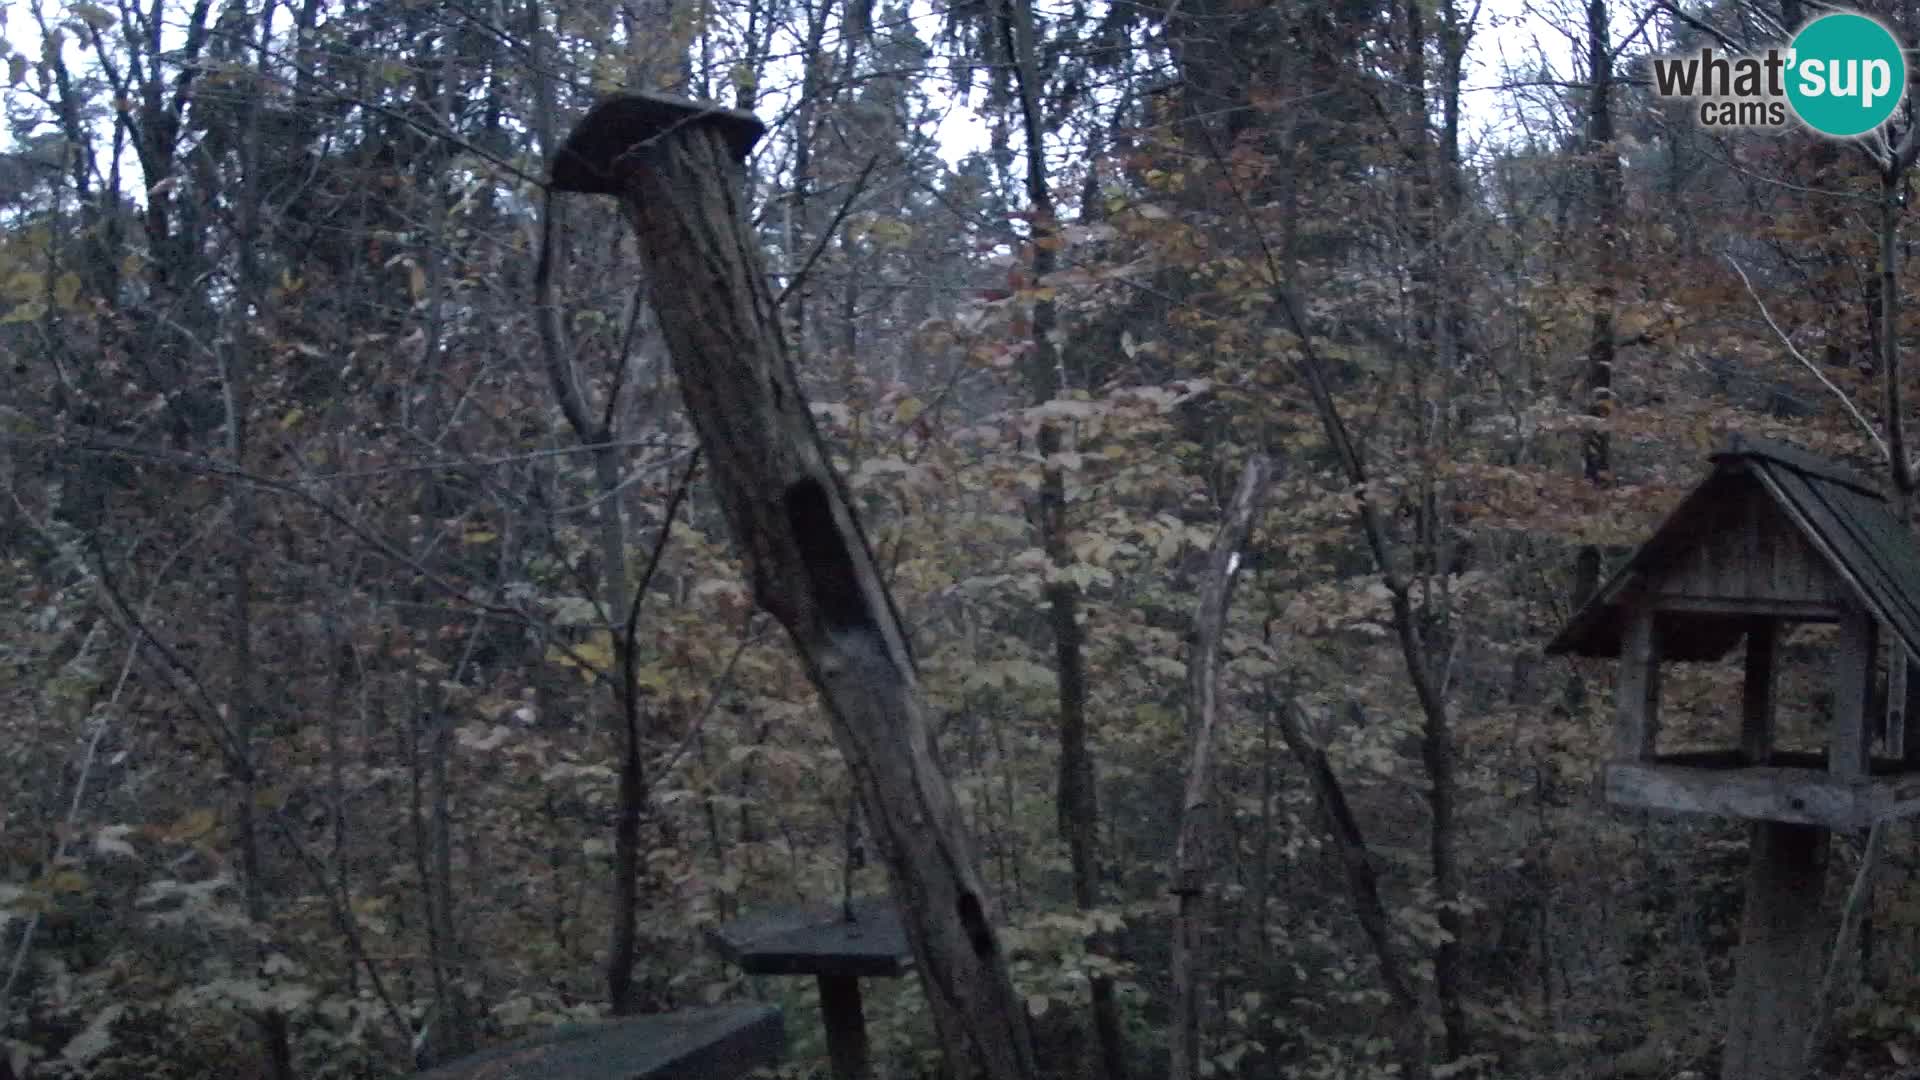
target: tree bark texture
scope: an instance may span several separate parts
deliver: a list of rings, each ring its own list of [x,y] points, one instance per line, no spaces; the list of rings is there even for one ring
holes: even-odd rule
[[[1188,1080],[1199,1075],[1200,992],[1197,956],[1205,885],[1207,829],[1212,811],[1211,757],[1219,712],[1217,698],[1220,648],[1242,552],[1263,507],[1271,473],[1271,462],[1258,454],[1247,462],[1222,524],[1215,536],[1190,639],[1188,680],[1190,751],[1170,888],[1177,900],[1171,959],[1171,978],[1174,1000],[1169,1036],[1171,1056],[1169,1075],[1173,1080]]]
[[[637,236],[653,298],[687,407],[709,462],[709,473],[759,604],[785,625],[832,718],[834,735],[882,842],[890,878],[943,1047],[953,1063],[971,1059],[993,1080],[1024,1080],[1035,1073],[1030,1037],[987,906],[971,844],[926,722],[904,633],[797,382],[741,194],[740,144],[717,124],[680,120],[623,129],[605,160]],[[621,98],[640,113],[658,104]]]

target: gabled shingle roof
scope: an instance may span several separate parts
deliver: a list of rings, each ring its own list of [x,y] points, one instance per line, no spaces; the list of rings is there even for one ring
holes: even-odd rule
[[[1920,549],[1877,488],[1841,465],[1784,444],[1735,436],[1727,449],[1712,456],[1714,470],[1568,622],[1545,649],[1549,654],[1568,653],[1592,656],[1618,656],[1624,615],[1622,600],[1636,582],[1699,542],[1699,525],[1713,507],[1731,498],[1750,497],[1756,488],[1770,498],[1862,605],[1900,641],[1910,656],[1920,663]],[[1741,619],[1707,616],[1688,618],[1686,632],[1668,638],[1663,653],[1675,660],[1715,659],[1725,654],[1745,632]]]

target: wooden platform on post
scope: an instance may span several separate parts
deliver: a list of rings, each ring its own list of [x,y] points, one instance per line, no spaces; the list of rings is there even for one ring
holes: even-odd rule
[[[777,1063],[784,1046],[784,1027],[780,1011],[767,1005],[737,1004],[563,1027],[517,1043],[481,1052],[421,1074],[423,1080],[737,1080],[758,1067]]]
[[[1902,763],[1875,759],[1867,777],[1850,781],[1835,778],[1825,767],[1824,755],[1773,751],[1765,765],[1746,765],[1740,751],[1663,754],[1649,761],[1616,761],[1605,766],[1606,799],[1617,805],[1664,812],[1702,814],[1853,830],[1869,828],[1874,822],[1920,816],[1920,777]]]
[[[818,981],[822,1013],[834,1075],[839,1080],[865,1080],[872,1072],[859,979],[863,977],[895,977],[911,972],[913,959],[899,913],[889,897],[856,899],[847,909],[835,904],[779,908],[738,920],[708,932],[709,941],[716,951],[751,975],[814,975]]]

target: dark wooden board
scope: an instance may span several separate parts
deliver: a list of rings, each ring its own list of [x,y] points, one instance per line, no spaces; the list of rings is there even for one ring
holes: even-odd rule
[[[1791,470],[1767,468],[1768,478],[1794,505],[1832,551],[1843,575],[1852,577],[1860,585],[1860,601],[1891,626],[1910,651],[1920,645],[1920,557],[1914,553],[1913,542],[1880,500],[1870,499],[1840,485],[1824,483],[1805,474]]]
[[[623,182],[615,175],[614,160],[637,144],[658,137],[686,124],[717,124],[736,158],[743,161],[765,130],[763,123],[750,113],[663,94],[649,93],[625,93],[601,100],[576,124],[553,159],[550,178],[555,191],[616,195],[623,194]]]
[[[912,969],[912,955],[897,910],[889,897],[869,897],[853,901],[854,922],[849,923],[840,904],[796,906],[773,909],[732,922],[707,932],[710,945],[749,975],[899,976]]]
[[[1700,766],[1693,755],[1664,755],[1653,761],[1614,761],[1604,768],[1606,797],[1610,803],[1670,813],[1711,815],[1738,819],[1779,821],[1846,830],[1864,828],[1879,820],[1896,820],[1920,814],[1920,773],[1899,772],[1853,781],[1840,780],[1823,769],[1776,764],[1738,767]],[[1875,774],[1881,773],[1882,763],[1876,762]]]
[[[1658,754],[1651,763],[1703,769],[1737,770],[1750,767],[1739,749],[1682,751]],[[1765,767],[1804,769],[1814,773],[1824,773],[1828,765],[1825,752],[1773,750]],[[1874,757],[1871,762],[1871,775],[1876,778],[1890,778],[1920,775],[1920,769],[1901,761],[1885,757]]]
[[[768,1006],[738,1004],[564,1027],[510,1046],[484,1051],[420,1075],[435,1080],[736,1080],[756,1068],[776,1063],[784,1046],[784,1028],[780,1011]]]
[[[1839,518],[1846,524],[1865,556],[1871,559],[1889,584],[1889,622],[1910,648],[1920,647],[1920,550],[1916,550],[1912,536],[1884,503],[1867,500],[1849,491],[1834,488],[1825,493]]]
[[[1883,497],[1878,488],[1857,472],[1833,460],[1816,455],[1785,442],[1735,433],[1730,438],[1726,449],[1710,456],[1716,465],[1724,459],[1749,458],[1787,466],[1820,479],[1847,486],[1871,498],[1879,499]]]

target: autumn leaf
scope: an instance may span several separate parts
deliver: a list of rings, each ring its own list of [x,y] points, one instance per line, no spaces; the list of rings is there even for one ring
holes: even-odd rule
[[[40,319],[47,312],[47,306],[43,301],[35,300],[21,303],[16,305],[4,316],[0,318],[0,324],[11,324],[31,322]]]
[[[73,310],[81,287],[81,279],[77,273],[67,272],[56,280],[53,292],[55,303],[63,310]]]

